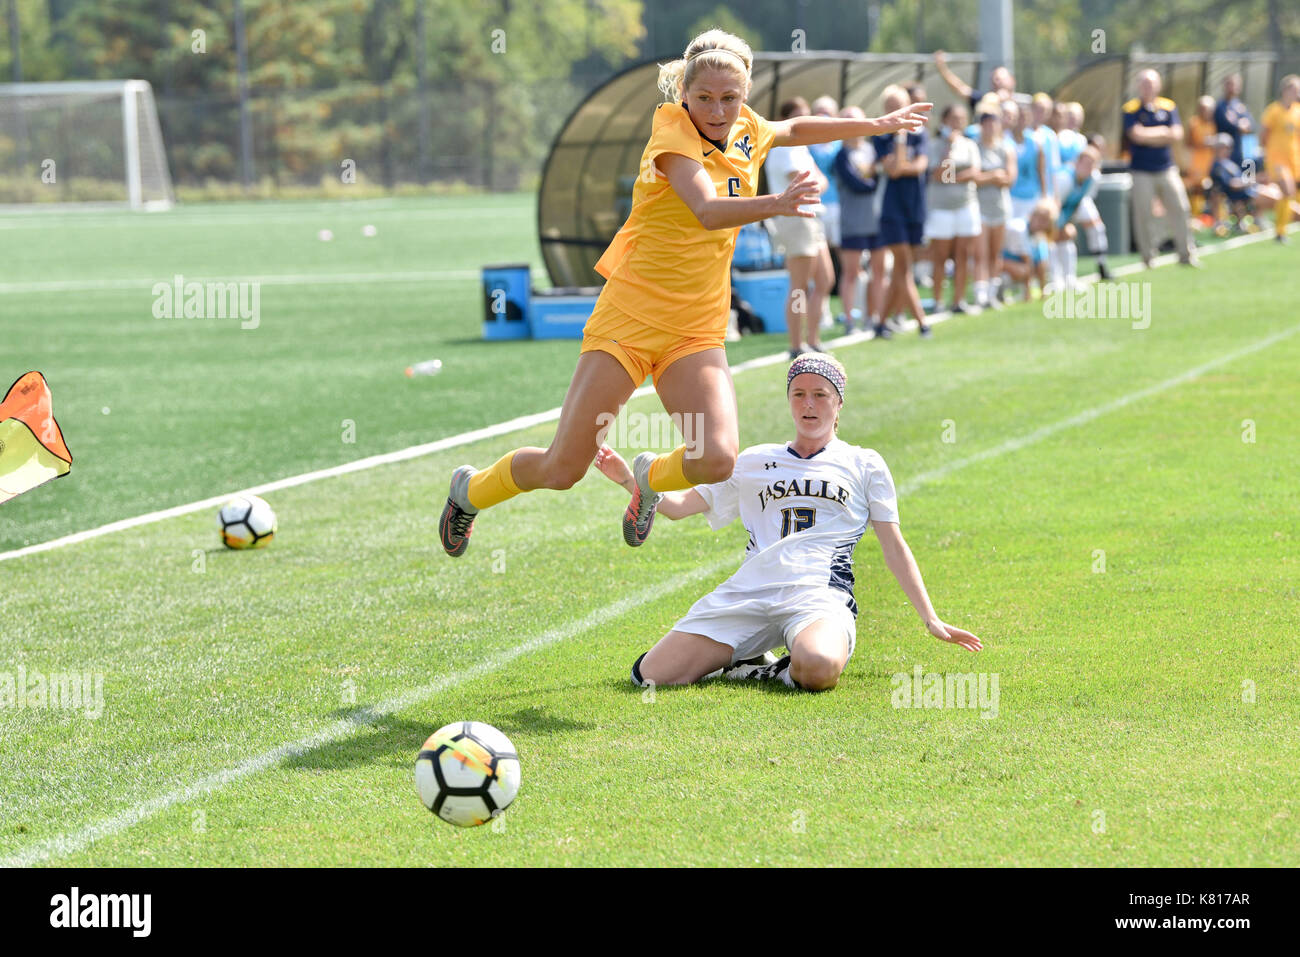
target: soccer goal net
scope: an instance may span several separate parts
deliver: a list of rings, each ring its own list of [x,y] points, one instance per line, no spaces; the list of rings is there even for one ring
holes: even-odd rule
[[[0,84],[0,204],[70,203],[124,203],[134,208],[166,208],[175,201],[152,90],[145,80]]]

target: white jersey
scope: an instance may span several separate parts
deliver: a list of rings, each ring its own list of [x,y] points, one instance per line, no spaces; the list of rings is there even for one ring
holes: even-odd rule
[[[716,531],[740,516],[749,536],[744,561],[727,583],[755,589],[795,586],[834,587],[853,594],[853,549],[866,531],[868,521],[898,522],[896,492],[890,471],[879,454],[835,438],[823,449],[805,459],[787,445],[774,443],[753,446],[740,452],[732,476],[724,482],[694,487],[709,507],[705,517]]]

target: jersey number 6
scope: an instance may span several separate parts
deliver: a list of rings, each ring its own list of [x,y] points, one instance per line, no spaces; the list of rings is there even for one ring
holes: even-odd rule
[[[781,537],[783,538],[792,532],[798,532],[814,526],[816,508],[804,507],[782,508],[782,520]]]

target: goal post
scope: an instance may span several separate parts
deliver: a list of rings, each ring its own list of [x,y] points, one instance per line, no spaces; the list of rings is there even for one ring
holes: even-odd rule
[[[0,83],[0,203],[35,207],[48,203],[121,203],[135,209],[164,209],[174,204],[174,194],[152,87],[145,80]]]

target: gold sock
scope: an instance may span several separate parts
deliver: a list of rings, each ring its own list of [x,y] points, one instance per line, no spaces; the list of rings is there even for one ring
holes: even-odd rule
[[[1289,201],[1289,197],[1284,197],[1282,201],[1275,206],[1276,229],[1277,235],[1284,235],[1291,217],[1291,211]]]
[[[686,445],[681,445],[671,453],[660,455],[652,462],[649,472],[650,488],[657,492],[663,492],[690,489],[694,484],[685,476],[683,468]]]
[[[511,473],[511,463],[518,449],[508,453],[487,469],[478,472],[469,479],[467,494],[471,505],[480,510],[499,504],[518,494],[522,491],[516,484]]]

